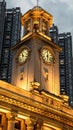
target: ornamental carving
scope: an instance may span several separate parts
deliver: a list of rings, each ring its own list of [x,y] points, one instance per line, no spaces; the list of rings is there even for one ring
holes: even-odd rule
[[[60,115],[58,110],[58,113],[55,113],[55,112],[51,110],[50,112],[48,107],[48,109],[43,108],[45,107],[41,108],[35,107],[30,105],[26,103],[21,102],[17,100],[6,97],[1,95],[0,97],[0,101],[5,102],[3,103],[7,103],[13,105],[17,107],[19,107],[23,109],[25,109],[29,111],[31,111],[31,114],[33,112],[37,114],[44,115],[42,116],[48,117],[52,119],[54,119],[61,122],[71,126],[73,126],[73,122],[71,117],[70,119],[69,115],[68,117],[63,115],[63,117],[61,113]]]

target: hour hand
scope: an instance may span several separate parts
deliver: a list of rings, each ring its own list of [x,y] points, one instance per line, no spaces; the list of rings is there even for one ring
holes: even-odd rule
[[[24,57],[24,54],[22,52],[22,57]]]

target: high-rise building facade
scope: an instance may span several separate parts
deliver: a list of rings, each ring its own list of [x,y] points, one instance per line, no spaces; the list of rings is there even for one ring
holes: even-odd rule
[[[1,62],[1,53],[3,40],[4,27],[5,15],[6,5],[5,0],[0,0],[0,64]]]
[[[62,52],[61,50],[59,58],[60,62],[60,66],[59,64],[60,70],[60,93],[63,95],[68,95],[69,97],[69,102],[72,107],[73,107],[73,89],[72,76],[73,78],[72,73],[72,38],[71,33],[64,33],[58,34],[58,29],[56,25],[55,27],[54,23],[50,30],[50,35],[54,42],[58,44],[62,49]]]
[[[11,82],[11,78],[12,62],[12,56],[11,47],[19,41],[21,37],[21,11],[19,7],[11,9],[6,9],[6,13],[4,14],[6,14],[5,19],[4,29],[3,40],[2,46],[1,59],[0,75],[0,79],[5,80],[3,81]]]
[[[60,85],[61,89],[60,87],[61,93],[62,94],[64,94],[69,96],[70,102],[70,104],[73,108],[73,90],[72,75],[72,38],[71,33],[63,33],[58,35],[59,41],[58,42],[60,47],[62,47],[62,51],[60,53],[60,57],[59,55],[60,59]]]
[[[58,44],[58,27],[57,26],[53,24],[51,28],[50,29],[50,35],[53,41],[57,44]]]

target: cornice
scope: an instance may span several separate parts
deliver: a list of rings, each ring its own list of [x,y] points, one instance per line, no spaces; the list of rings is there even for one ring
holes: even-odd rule
[[[22,37],[21,41],[12,47],[12,51],[13,50],[17,48],[23,44],[24,42],[24,45],[26,41],[30,39],[32,39],[32,42],[34,38],[35,39],[37,37],[42,40],[49,44],[49,45],[55,49],[59,52],[63,49],[62,48],[58,46],[58,45],[53,42],[49,36],[42,34],[44,33],[38,32],[31,32],[26,35]]]
[[[0,101],[6,103],[13,105],[17,107],[19,107],[23,109],[25,109],[32,112],[37,113],[35,114],[40,114],[42,116],[46,116],[44,117],[50,118],[63,123],[68,125],[73,126],[73,123],[72,118],[68,119],[70,118],[65,116],[67,115],[61,115],[63,114],[55,113],[54,110],[53,112],[51,108],[51,111],[46,110],[42,108],[38,108],[30,105],[26,103],[21,102],[11,98],[9,98],[5,96],[1,95],[0,97]]]
[[[50,118],[65,124],[71,126],[73,126],[73,116],[69,115],[66,113],[62,112],[62,110],[61,110],[58,110],[53,107],[54,105],[55,104],[51,105],[50,104],[46,106],[44,102],[44,104],[39,103],[35,101],[35,102],[29,104],[28,99],[27,98],[27,103],[25,102],[20,101],[16,99],[11,98],[4,95],[0,95],[0,102],[2,102],[5,106],[5,104],[9,104],[13,106],[16,106],[18,109],[18,107],[25,110],[30,111],[32,113],[38,114],[42,116],[45,116],[46,118]],[[59,108],[60,109],[60,107],[63,107],[61,106],[59,106]],[[36,104],[38,105],[35,105]]]
[[[48,119],[49,119],[49,118],[59,122],[62,123],[67,124],[65,125],[73,126],[73,110],[69,107],[67,103],[65,103],[63,99],[60,97],[59,99],[59,96],[56,96],[45,91],[45,93],[42,89],[42,92],[38,91],[33,91],[29,92],[21,89],[22,88],[16,87],[14,86],[5,82],[1,81],[0,82],[0,105],[2,105],[2,107],[7,109],[9,110],[13,110],[11,109],[15,107],[19,112],[21,112],[26,111],[27,113],[26,114],[30,113],[31,114],[35,113],[35,115],[37,114],[39,116],[44,117]]]

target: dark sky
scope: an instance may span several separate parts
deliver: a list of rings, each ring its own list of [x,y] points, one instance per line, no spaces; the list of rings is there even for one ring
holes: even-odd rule
[[[57,24],[60,33],[67,32],[71,32],[71,33],[73,37],[73,0],[39,0],[39,6],[40,6],[53,15],[53,24],[54,22],[56,26]],[[21,10],[23,14],[27,11],[35,6],[36,6],[37,0],[6,0],[7,4],[7,7],[10,8],[17,7],[21,7]]]

